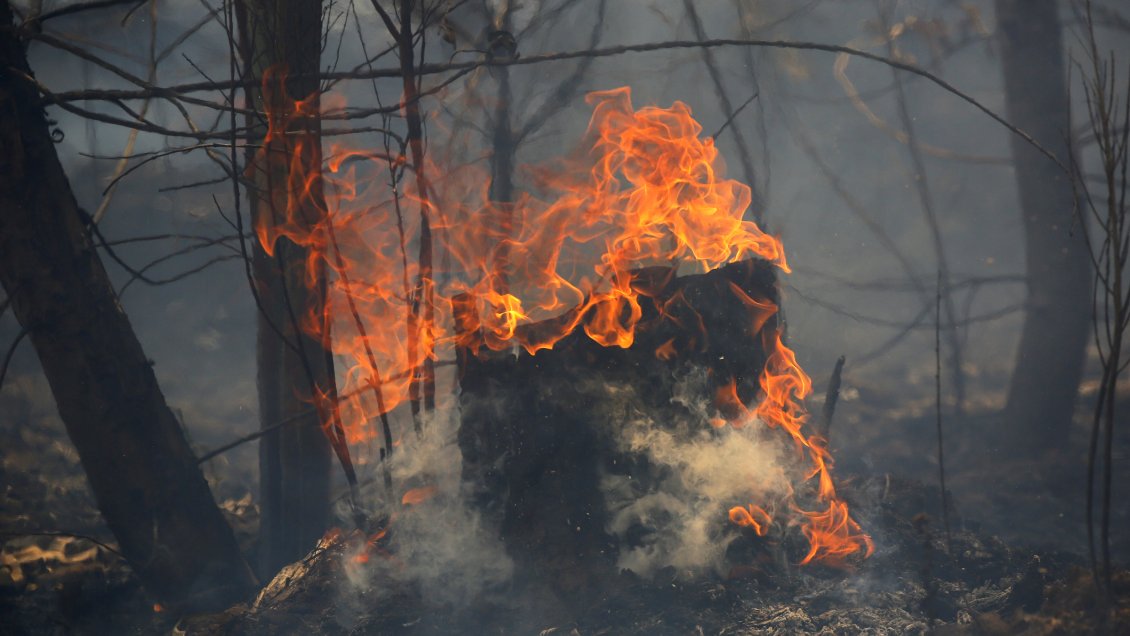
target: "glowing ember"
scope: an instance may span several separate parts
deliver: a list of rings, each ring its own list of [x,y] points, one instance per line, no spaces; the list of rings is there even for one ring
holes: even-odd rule
[[[751,504],[744,508],[740,506],[732,508],[729,512],[729,518],[731,522],[739,526],[748,527],[752,529],[757,536],[764,536],[768,530],[768,527],[772,522],[770,515],[758,506]]]
[[[421,487],[408,490],[402,497],[401,505],[417,505],[431,499],[438,491],[438,487],[430,486]]]
[[[603,346],[631,348],[642,313],[639,296],[647,296],[632,273],[652,265],[694,267],[703,272],[756,256],[789,272],[781,242],[744,218],[751,201],[749,187],[724,177],[723,164],[712,139],[705,137],[686,104],[633,109],[627,87],[587,95],[594,111],[579,153],[529,171],[534,191],[507,205],[487,201],[486,179],[477,169],[424,166],[429,179],[400,179],[396,189],[388,187],[390,166],[404,169],[405,159],[334,146],[328,149],[325,167],[311,165],[298,137],[284,134],[299,118],[310,117],[309,102],[292,102],[289,112],[271,112],[265,152],[285,152],[291,159],[286,202],[277,202],[274,216],[254,229],[268,253],[282,237],[309,248],[311,272],[323,265],[332,273],[323,315],[303,316],[303,327],[328,345],[344,366],[337,409],[352,444],[378,436],[375,418],[418,396],[417,382],[430,383],[424,363],[456,348],[541,351],[578,329]],[[805,560],[842,565],[851,554],[870,555],[873,546],[836,494],[829,470],[832,462],[822,438],[802,432],[807,419],[803,403],[812,385],[777,332],[763,330],[778,308],[733,286],[732,291],[747,308],[754,333],[762,332],[768,359],[761,378],[762,400],[752,411],[739,398],[735,382],[723,388],[715,398],[722,415],[710,424],[741,426],[757,418],[770,427],[783,429],[810,464],[805,482],[815,482],[815,495],[826,510],[806,511],[794,502],[790,510],[811,545]],[[747,503],[729,510],[730,521],[763,537],[776,520],[757,504]],[[435,243],[432,276],[422,280],[420,266],[405,255],[419,244],[420,218],[426,212]],[[406,491],[402,504],[418,504],[434,494],[434,486]],[[276,98],[282,89],[279,75],[268,75],[263,92]],[[674,339],[654,351],[661,361],[678,356]],[[667,303],[688,303],[679,294]]]

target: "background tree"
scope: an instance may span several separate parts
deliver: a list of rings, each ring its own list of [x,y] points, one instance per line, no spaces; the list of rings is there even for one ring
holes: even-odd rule
[[[1006,409],[1007,444],[1028,453],[1057,449],[1067,442],[1083,368],[1090,325],[1089,317],[1091,268],[1084,239],[1085,227],[1072,212],[1077,207],[1070,174],[1022,139],[1012,137],[1011,144],[1025,237],[1027,303]],[[1007,118],[1056,155],[1066,166],[1070,140],[1070,108],[1059,4],[1054,0],[996,0]]]

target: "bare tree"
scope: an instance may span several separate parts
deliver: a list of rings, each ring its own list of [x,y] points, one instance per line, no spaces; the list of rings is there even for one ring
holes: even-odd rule
[[[121,307],[88,233],[92,220],[79,208],[55,151],[36,86],[14,23],[10,3],[0,5],[0,206],[0,277],[17,319],[30,336],[56,400],[61,417],[81,459],[103,516],[120,543],[121,551],[151,593],[173,608],[216,608],[236,600],[254,585],[254,579],[240,552],[231,530],[215,503],[178,422],[163,397],[152,368]]]
[[[1127,176],[1130,165],[1130,73],[1124,77],[1125,86],[1120,87],[1119,69],[1113,57],[1100,53],[1096,38],[1092,5],[1086,2],[1084,60],[1079,63],[1083,79],[1089,126],[1095,142],[1101,171],[1100,188],[1091,189],[1078,162],[1071,163],[1084,200],[1080,215],[1080,223],[1092,222],[1095,229],[1088,248],[1095,275],[1093,294],[1094,341],[1101,362],[1101,375],[1093,415],[1088,460],[1086,516],[1090,557],[1096,587],[1104,591],[1108,599],[1113,592],[1111,554],[1111,518],[1113,495],[1113,452],[1118,380],[1127,366],[1124,349],[1130,324],[1130,283],[1127,266],[1130,261],[1130,226],[1127,205],[1130,186]],[[1095,503],[1099,506],[1099,528],[1095,528]]]
[[[322,44],[321,1],[246,0],[236,3],[243,76],[254,81],[246,85],[247,103],[254,108],[245,121],[252,135],[247,147],[251,181],[251,222],[259,238],[253,249],[254,288],[259,306],[257,348],[260,423],[264,428],[284,419],[298,418],[293,424],[264,436],[260,443],[261,529],[260,566],[267,575],[305,554],[327,528],[330,521],[332,445],[339,451],[347,471],[351,471],[344,443],[323,431],[337,413],[331,399],[336,393],[333,362],[325,342],[303,327],[303,320],[321,320],[325,314],[326,272],[321,260],[311,264],[307,247],[277,234],[277,227],[292,223],[309,229],[321,223],[326,213],[319,176],[322,162],[317,76]],[[268,131],[268,118],[284,129]],[[296,105],[298,100],[307,100],[300,113]],[[324,338],[329,337],[328,327],[320,330]]]
[[[1071,215],[1076,205],[1070,174],[1027,142],[1011,137],[1025,238],[1028,295],[1027,308],[1006,407],[1008,444],[1028,453],[1062,447],[1069,432],[1084,361],[1089,323],[1087,313],[1079,309],[1090,304],[1090,265],[1083,236],[1085,230]],[[1053,0],[996,0],[1008,119],[1065,162],[1069,151],[1070,114],[1058,3]]]

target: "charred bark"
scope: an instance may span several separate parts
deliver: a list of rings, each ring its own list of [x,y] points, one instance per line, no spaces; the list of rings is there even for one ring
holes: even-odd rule
[[[575,600],[597,592],[617,559],[617,541],[607,533],[605,507],[600,481],[603,475],[629,475],[646,489],[647,461],[619,450],[615,427],[633,418],[651,418],[658,427],[702,426],[685,401],[673,400],[690,374],[706,374],[695,400],[713,401],[716,391],[734,382],[739,396],[747,402],[757,395],[765,354],[761,338],[776,328],[776,317],[767,314],[751,317],[749,308],[734,290],[734,285],[751,298],[777,303],[774,272],[765,261],[746,261],[705,274],[676,278],[668,268],[650,268],[636,272],[634,286],[641,291],[643,316],[630,349],[601,347],[579,329],[538,355],[460,350],[462,420],[460,439],[466,482],[479,486],[477,500],[487,518],[498,525],[502,537],[518,566],[518,579],[530,582],[550,580],[557,593]],[[554,320],[526,327],[531,330],[554,329]],[[457,324],[474,324],[459,315],[457,300]]]
[[[1082,372],[1090,319],[1091,273],[1082,227],[1073,213],[1075,201],[1070,176],[1021,138],[1010,135],[1020,197],[1027,262],[1028,305],[1006,407],[1008,443],[1026,451],[1061,447],[1067,440]],[[1000,33],[1008,120],[1025,131],[1067,165],[1070,124],[1069,104],[1058,5],[1054,0],[997,0],[995,4]]]
[[[308,317],[324,315],[326,272],[316,272],[317,285],[307,286],[307,248],[280,237],[272,255],[256,240],[253,251],[253,271],[260,305],[257,334],[257,360],[260,421],[263,428],[296,416],[300,421],[264,436],[260,443],[261,525],[259,572],[266,577],[307,553],[330,525],[332,446],[322,429],[327,413],[302,414],[322,395],[334,395],[334,371],[323,342],[305,332],[300,323]],[[285,94],[266,95],[258,83],[247,90],[247,101],[257,113],[290,111],[293,100],[305,99],[318,92],[317,76],[321,45],[321,1],[246,0],[236,4],[246,76],[260,81],[268,70],[286,74]],[[291,194],[292,149],[299,148],[305,156],[298,163],[310,170],[320,170],[320,122],[314,117],[294,118],[286,140],[274,139],[260,152],[255,142],[249,144],[251,220],[256,228],[283,222]],[[320,180],[315,178],[310,192],[302,196],[298,214],[312,227],[325,213],[320,204]],[[262,143],[268,128],[261,116],[248,116],[248,127]]]
[[[214,608],[232,602],[254,586],[254,578],[241,555],[232,532],[219,511],[174,414],[164,400],[152,368],[119,303],[87,231],[88,216],[79,209],[59,161],[22,46],[15,33],[11,8],[0,4],[0,184],[0,277],[18,321],[27,329],[52,390],[61,417],[78,452],[105,521],[118,540],[121,550],[148,590],[165,605],[189,609]]]

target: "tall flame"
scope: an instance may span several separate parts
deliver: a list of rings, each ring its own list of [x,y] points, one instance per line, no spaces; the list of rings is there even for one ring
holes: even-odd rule
[[[324,266],[332,273],[323,315],[305,315],[302,327],[325,342],[344,366],[337,408],[351,444],[376,436],[373,419],[412,398],[410,385],[424,373],[424,357],[435,361],[454,348],[505,350],[521,347],[533,355],[578,329],[603,346],[631,347],[642,311],[632,272],[649,265],[695,265],[704,272],[754,256],[789,271],[781,242],[744,218],[751,199],[749,186],[724,177],[724,165],[712,138],[704,137],[687,104],[633,109],[628,87],[588,94],[593,113],[580,152],[528,171],[536,190],[504,205],[488,201],[485,177],[474,167],[407,166],[405,158],[330,145],[324,167],[308,165],[297,138],[286,134],[296,118],[312,116],[309,102],[280,100],[282,75],[274,72],[263,81],[267,104],[290,103],[268,114],[267,148],[292,156],[285,201],[271,221],[254,228],[268,253],[282,237],[309,249],[308,271]],[[811,463],[806,480],[815,480],[817,497],[827,509],[813,512],[791,507],[811,547],[803,562],[841,563],[853,553],[871,554],[872,546],[835,492],[830,473],[831,460],[824,439],[802,432],[807,419],[803,404],[812,384],[776,331],[763,339],[768,358],[761,380],[763,399],[751,414],[732,387],[717,397],[727,415],[712,425],[738,424],[752,416],[786,432]],[[406,256],[418,236],[420,212],[427,212],[437,244],[433,278],[421,281],[419,266]],[[751,503],[731,508],[729,520],[762,536],[775,521],[762,507]],[[778,310],[774,303],[752,298],[735,286],[757,333]],[[417,169],[429,170],[428,180],[400,179],[389,187],[390,174]],[[678,355],[671,342],[654,352],[661,360]],[[415,311],[421,302],[435,302],[434,317]],[[300,216],[313,205],[322,211],[312,219]],[[414,503],[427,493],[413,491],[404,496]],[[426,194],[414,190],[417,183],[431,184]]]

